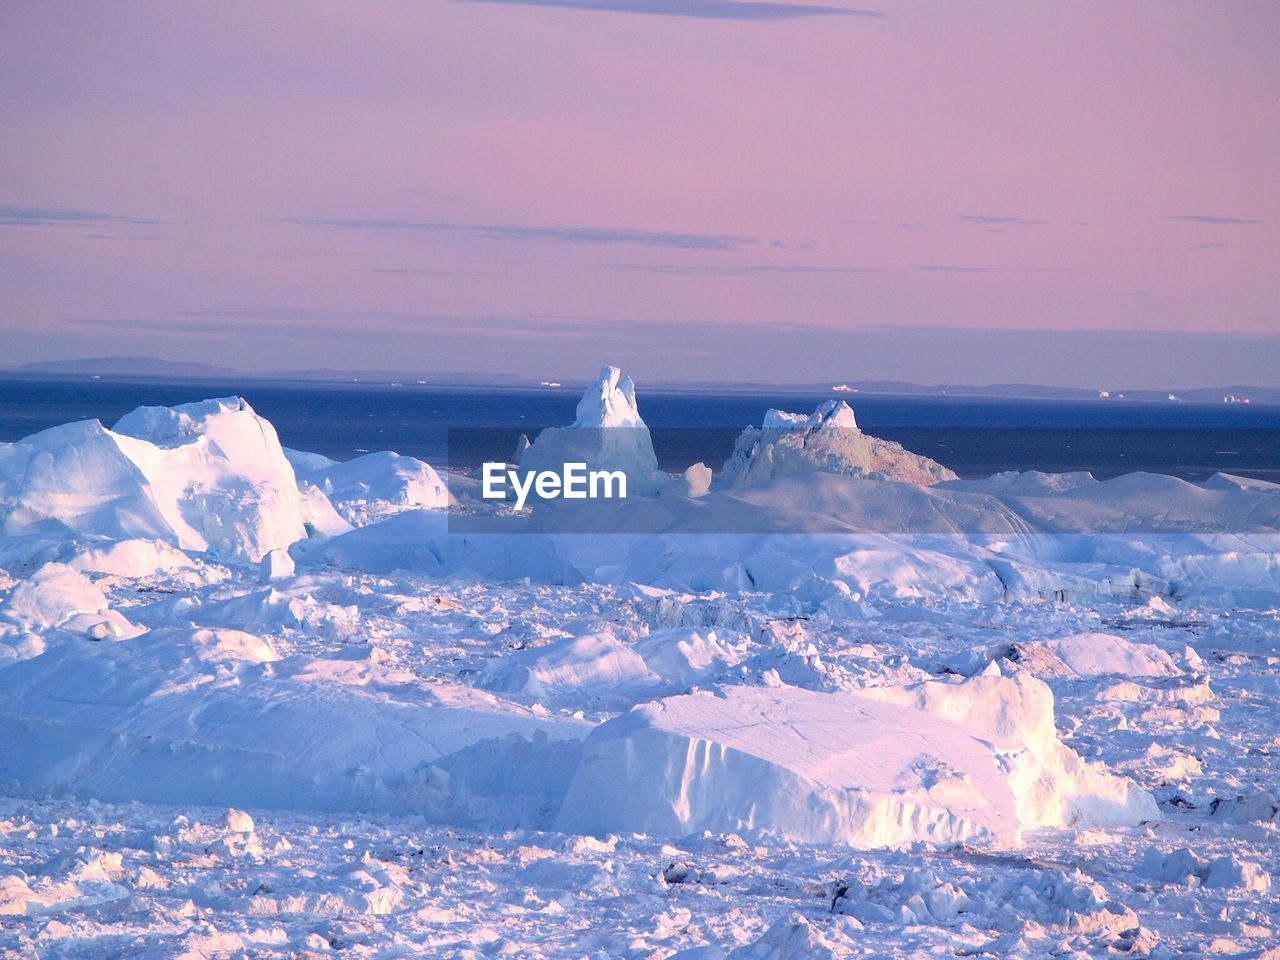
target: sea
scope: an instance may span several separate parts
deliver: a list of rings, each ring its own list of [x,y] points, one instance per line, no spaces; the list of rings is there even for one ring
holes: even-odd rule
[[[137,406],[179,404],[217,396],[240,395],[274,425],[284,446],[345,460],[373,451],[392,450],[444,467],[467,470],[485,460],[507,458],[521,433],[534,437],[543,426],[563,426],[573,421],[579,391],[567,388],[515,389],[399,384],[62,377],[44,379],[0,377],[0,441],[9,442],[68,421],[96,419],[108,426]],[[852,393],[840,396],[854,407],[860,428],[943,463],[964,478],[980,478],[1005,470],[1088,471],[1101,480],[1136,471],[1157,472],[1199,482],[1217,471],[1280,482],[1280,407],[1233,403],[1207,404],[1110,400],[1067,401]],[[745,424],[759,424],[768,408],[808,413],[833,394],[640,392],[639,400],[661,467],[676,472],[699,460],[717,469],[732,452],[734,440]]]

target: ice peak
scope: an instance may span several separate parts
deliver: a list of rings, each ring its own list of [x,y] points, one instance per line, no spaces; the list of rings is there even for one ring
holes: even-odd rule
[[[617,367],[605,364],[598,380],[587,388],[577,406],[574,427],[641,427],[645,425],[638,412],[633,381]]]
[[[774,409],[767,410],[761,428],[766,431],[807,431],[826,428],[856,430],[857,425],[853,409],[844,401],[832,399],[821,403],[811,415],[807,415]]]
[[[245,414],[258,420],[251,406],[242,397],[231,396],[210,399],[167,407],[163,406],[141,406],[121,418],[113,427],[114,432],[160,444],[178,442],[209,432],[209,425],[222,415]]]
[[[858,429],[853,409],[844,400],[828,400],[818,406],[813,415],[809,416],[809,426],[819,428]]]
[[[517,450],[520,464],[524,470],[557,469],[566,462],[581,462],[593,469],[621,470],[627,474],[629,493],[647,495],[656,491],[665,478],[658,470],[650,433],[638,411],[633,381],[617,367],[606,365],[597,381],[587,388],[577,406],[575,420],[568,428],[545,428],[529,447]]]

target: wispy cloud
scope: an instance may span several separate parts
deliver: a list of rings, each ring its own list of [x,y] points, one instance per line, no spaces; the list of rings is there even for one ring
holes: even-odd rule
[[[927,272],[973,273],[1036,273],[1065,272],[1066,268],[1062,267],[1041,266],[1019,267],[1003,267],[972,265],[935,264],[931,263],[917,265],[916,270]]]
[[[781,21],[817,17],[845,17],[878,18],[885,14],[875,10],[823,4],[772,2],[748,2],[744,0],[464,0],[473,3],[477,2],[518,6],[538,6],[574,10],[735,21]]]
[[[1023,226],[1047,224],[1049,221],[1042,219],[1035,219],[1016,216],[987,214],[963,214],[956,217],[958,222],[967,224],[985,226]]]
[[[1173,216],[1169,219],[1213,225],[1243,225],[1260,224],[1265,222],[1259,219],[1244,218],[1227,216],[1202,214],[1184,214]]]
[[[718,266],[668,264],[612,264],[611,269],[625,271],[647,272],[665,275],[690,275],[735,277],[780,274],[855,274],[888,272],[882,269],[870,267],[761,265]]]
[[[113,214],[73,209],[7,206],[0,207],[0,226],[86,226],[96,224],[116,224],[153,225],[160,222],[129,215]]]
[[[917,230],[931,225],[924,222],[898,222],[879,220],[849,219],[845,218],[832,221],[837,223],[855,226],[867,227],[890,228],[906,230]]]
[[[153,236],[133,235],[123,235],[96,233],[87,233],[82,235],[83,239],[99,241],[145,242],[161,242],[161,238]]]
[[[569,227],[363,219],[286,218],[282,222],[305,226],[352,229],[447,233],[460,233],[483,239],[510,241],[542,241],[593,244],[619,244],[705,250],[736,250],[746,245],[757,243],[757,238],[726,234],[690,233],[623,228]]]
[[[447,278],[491,278],[497,275],[490,273],[455,271],[438,269],[420,268],[372,268],[365,272],[387,275],[420,276]]]

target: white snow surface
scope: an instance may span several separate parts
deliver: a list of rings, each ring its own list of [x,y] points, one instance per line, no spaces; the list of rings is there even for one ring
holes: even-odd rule
[[[1131,677],[1171,676],[1181,673],[1171,656],[1155,645],[1136,643],[1114,633],[1091,632],[1049,639],[1017,643],[1010,648],[1009,655],[1022,667],[1040,676],[1046,675],[1080,677],[1090,677],[1110,674]]]
[[[346,522],[354,526],[362,526],[405,510],[447,508],[453,501],[445,483],[432,466],[420,460],[388,451],[371,453],[341,463],[294,451],[285,451],[295,468],[299,485],[305,490],[318,489]]]
[[[925,466],[915,482],[823,457],[742,483],[656,477],[652,495],[616,508],[637,519],[625,535],[577,533],[569,516],[507,517],[488,534],[450,535],[429,465],[387,453],[342,464],[280,448],[273,429],[238,399],[135,412],[110,431],[95,422],[66,425],[0,448],[0,955],[52,957],[524,956],[542,958],[1041,956],[1268,957],[1280,937],[1280,746],[1275,719],[1280,638],[1280,510],[1273,485],[1221,476],[1200,485],[1144,474],[1100,482],[1084,475],[1015,475],[944,483]],[[626,437],[642,427],[633,384],[609,368],[578,410],[582,423]],[[823,417],[771,414],[764,430],[854,433],[853,411],[832,406]],[[771,516],[783,532],[726,533]]]

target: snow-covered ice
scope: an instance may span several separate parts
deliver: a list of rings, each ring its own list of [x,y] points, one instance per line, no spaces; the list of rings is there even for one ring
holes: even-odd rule
[[[617,367],[605,366],[595,384],[588,387],[578,405],[574,422],[566,428],[553,427],[545,429],[520,453],[519,466],[524,471],[557,470],[566,462],[582,462],[591,470],[622,471],[627,477],[630,494],[651,494],[670,480],[658,470],[650,432],[639,412],[634,382]]]
[[[722,481],[735,485],[753,484],[802,473],[817,471],[895,480],[926,485],[956,479],[955,474],[941,464],[903,449],[902,445],[864,434],[858,427],[854,412],[844,400],[831,400],[823,403],[809,416],[775,410],[768,411],[760,429],[749,425],[739,437],[732,454],[722,469]]]
[[[744,434],[725,471],[659,475],[632,381],[608,367],[582,400],[575,425],[544,433],[520,453],[521,467],[592,435],[595,454],[640,476],[639,498],[607,507],[628,533],[600,534],[561,510],[500,516],[486,534],[450,534],[448,508],[474,509],[473,482],[387,452],[344,463],[280,447],[273,429],[238,398],[133,412],[109,430],[92,421],[51,429],[0,449],[0,951],[14,956],[784,958],[871,956],[1272,956],[1280,935],[1280,727],[1280,504],[1275,485],[1221,475],[1198,485],[1142,473],[1100,483],[1088,475],[1004,474],[974,482],[859,431],[852,409],[837,400],[810,416],[775,412]]]

